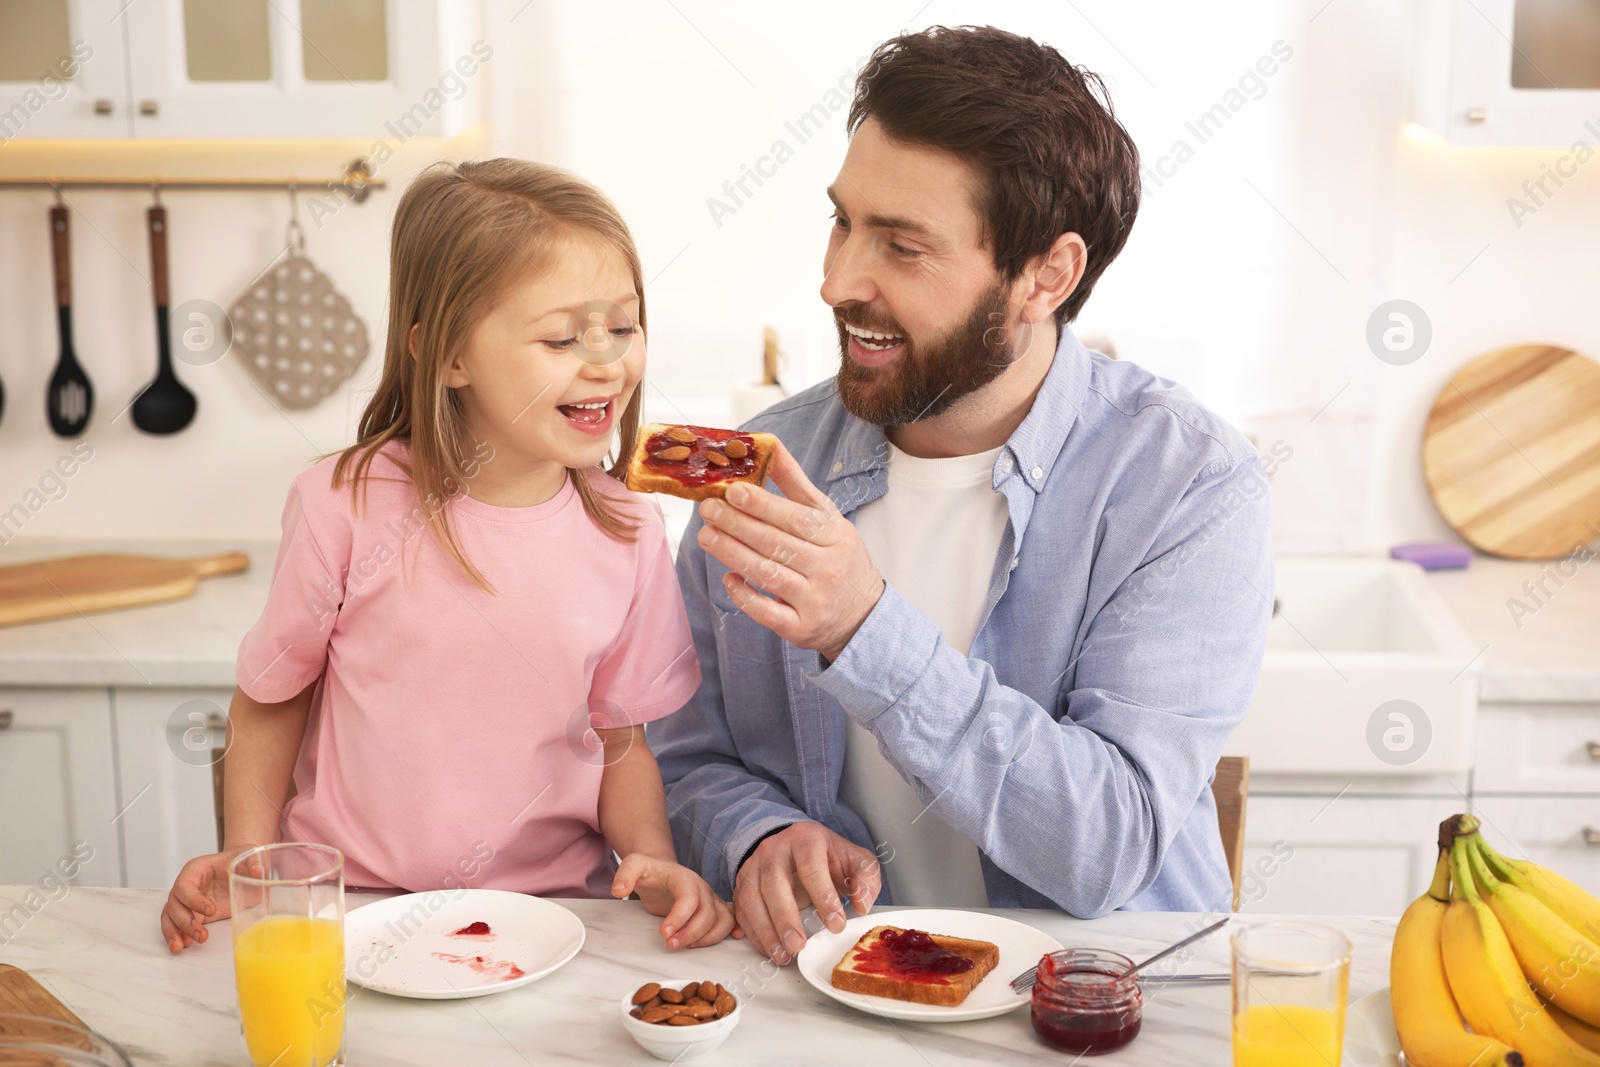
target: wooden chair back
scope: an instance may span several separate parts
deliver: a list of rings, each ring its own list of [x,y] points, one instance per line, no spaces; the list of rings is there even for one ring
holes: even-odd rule
[[[1217,809],[1219,827],[1233,888],[1233,910],[1237,912],[1240,902],[1241,881],[1244,864],[1244,831],[1249,781],[1249,761],[1247,757],[1225,756],[1219,760],[1211,786]]]

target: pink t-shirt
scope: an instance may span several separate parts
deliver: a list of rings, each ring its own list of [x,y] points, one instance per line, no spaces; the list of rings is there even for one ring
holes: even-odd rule
[[[388,453],[406,457],[407,447],[395,441],[373,461],[359,518],[353,515],[349,485],[331,487],[332,457],[294,478],[282,518],[283,531],[266,609],[240,645],[237,682],[249,697],[266,703],[288,700],[320,677],[294,775],[299,792],[284,809],[279,838],[329,844],[345,852],[347,885],[418,890],[471,886],[556,896],[609,896],[611,853],[597,827],[603,756],[591,728],[643,723],[678,710],[693,694],[701,676],[658,506],[608,477],[594,476],[591,482],[641,524],[636,542],[613,540],[590,520],[570,480],[549,502],[522,508],[497,507],[459,494],[446,504],[460,548],[499,594],[487,595],[446,555],[426,525],[428,509]]]

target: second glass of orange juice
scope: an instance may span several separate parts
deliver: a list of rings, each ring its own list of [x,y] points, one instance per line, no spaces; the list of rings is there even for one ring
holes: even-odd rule
[[[337,1067],[344,1063],[345,1019],[343,857],[337,849],[322,845],[283,843],[254,848],[239,855],[229,868],[235,969],[242,1031],[250,1063],[257,1067]]]
[[[1343,933],[1319,924],[1291,922],[1265,922],[1239,928],[1232,936],[1232,1042],[1234,1067],[1340,1067],[1347,1004],[1351,943]]]

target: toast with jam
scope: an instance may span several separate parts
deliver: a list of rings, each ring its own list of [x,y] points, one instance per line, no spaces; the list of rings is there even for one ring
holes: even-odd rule
[[[738,481],[763,486],[777,448],[777,439],[769,433],[711,428],[692,425],[649,423],[639,428],[634,451],[627,466],[625,485],[633,491],[663,493],[693,500],[724,496],[728,487]]]
[[[961,1004],[999,961],[999,948],[991,943],[881,925],[871,929],[856,942],[834,968],[830,982],[837,989],[911,1002],[952,1007]]]

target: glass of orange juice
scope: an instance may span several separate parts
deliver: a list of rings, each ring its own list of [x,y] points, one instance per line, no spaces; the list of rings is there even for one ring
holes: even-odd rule
[[[1352,945],[1340,931],[1320,924],[1273,921],[1242,926],[1232,936],[1232,1042],[1234,1067],[1340,1067]]]
[[[251,849],[237,856],[230,866],[233,948],[242,1033],[250,1063],[256,1067],[333,1067],[344,1064],[345,1005],[343,855],[338,849],[316,844],[280,843]]]

